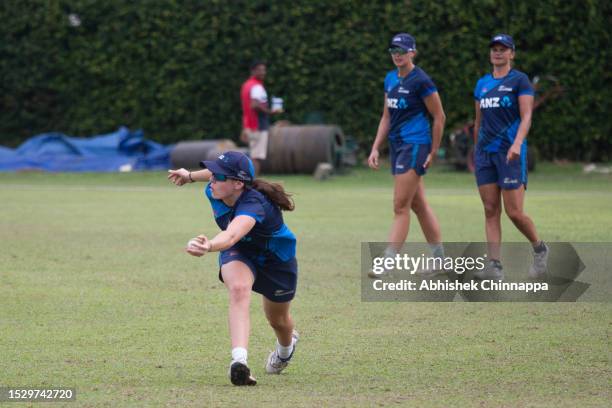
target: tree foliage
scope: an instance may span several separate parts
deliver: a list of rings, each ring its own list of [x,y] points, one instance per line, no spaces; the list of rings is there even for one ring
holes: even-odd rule
[[[476,80],[488,70],[488,39],[496,32],[511,33],[517,44],[516,67],[530,75],[555,75],[565,89],[565,94],[536,111],[530,139],[545,157],[610,160],[612,141],[609,117],[610,86],[610,2],[602,0],[480,1],[448,0],[437,2],[423,0],[378,2],[355,0],[248,1],[194,0],[104,1],[88,0],[6,0],[0,3],[0,73],[2,77],[0,104],[0,136],[3,144],[13,145],[39,132],[59,131],[74,135],[92,135],[114,130],[121,125],[144,129],[150,138],[167,143],[185,139],[236,138],[240,131],[239,87],[248,74],[248,65],[256,57],[268,60],[268,93],[285,98],[286,118],[298,124],[314,112],[320,112],[328,123],[336,123],[364,144],[374,138],[382,107],[382,83],[385,73],[393,67],[386,50],[392,34],[410,31],[416,38],[419,52],[416,63],[428,72],[438,86],[447,116],[447,130],[473,117],[472,93]]]

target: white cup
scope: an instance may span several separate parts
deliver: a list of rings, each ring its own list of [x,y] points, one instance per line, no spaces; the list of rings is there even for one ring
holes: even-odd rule
[[[272,108],[271,106],[272,111],[283,111],[283,99],[279,97],[272,97]]]

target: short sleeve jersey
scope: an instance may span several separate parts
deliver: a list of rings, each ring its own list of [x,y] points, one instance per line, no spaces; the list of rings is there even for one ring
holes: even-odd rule
[[[251,99],[253,99],[257,100],[262,103],[267,103],[268,101],[267,93],[264,87],[260,84],[257,84],[252,87],[250,91],[250,95]]]
[[[431,127],[427,116],[428,112],[423,99],[437,91],[436,86],[427,74],[416,65],[406,77],[400,78],[396,69],[386,75],[384,83],[384,91],[387,96],[387,105],[390,115],[390,123],[389,140],[394,141],[413,144],[431,144]]]
[[[517,70],[513,69],[504,77],[495,79],[491,74],[486,74],[477,82],[474,92],[474,99],[480,103],[481,120],[477,148],[490,152],[507,152],[514,141],[520,124],[520,113],[518,97],[522,95],[534,95],[534,90],[526,74]]]
[[[205,194],[211,204],[216,223],[222,230],[226,230],[229,224],[236,216],[245,215],[254,218],[256,222],[251,231],[240,240],[234,247],[259,265],[289,261],[296,255],[296,237],[284,223],[281,210],[263,194],[254,189],[246,188],[233,207],[229,207],[221,200],[215,199],[212,195],[210,184],[205,187]]]

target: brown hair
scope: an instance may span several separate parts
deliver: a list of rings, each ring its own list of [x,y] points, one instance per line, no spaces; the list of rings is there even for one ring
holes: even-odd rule
[[[255,179],[250,186],[254,189],[265,195],[269,199],[282,210],[289,211],[294,210],[295,206],[294,202],[290,194],[286,192],[281,184],[275,183],[271,183],[261,179]]]

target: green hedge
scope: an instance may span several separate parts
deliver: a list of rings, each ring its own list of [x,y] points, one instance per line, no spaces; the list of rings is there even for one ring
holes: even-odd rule
[[[391,34],[405,30],[416,36],[419,53],[416,62],[430,74],[439,87],[447,117],[447,131],[473,116],[472,90],[477,79],[489,69],[487,43],[491,35],[499,30],[513,34],[518,46],[516,66],[530,75],[556,75],[566,89],[565,95],[536,111],[530,139],[545,157],[610,160],[612,141],[609,117],[610,85],[610,2],[603,0],[580,1],[545,0],[541,1],[409,1],[379,2],[347,0],[325,1],[229,1],[7,0],[0,3],[0,70],[1,80],[0,115],[0,143],[14,145],[38,132],[59,131],[75,135],[93,135],[115,130],[119,125],[144,129],[147,136],[164,143],[187,139],[237,137],[240,130],[239,86],[247,75],[249,61],[261,56],[269,61],[267,86],[269,93],[284,97],[287,112],[284,118],[300,124],[311,112],[322,112],[326,121],[339,124],[365,145],[373,139],[382,107],[382,79],[392,65],[386,50]],[[81,25],[71,25],[68,17],[72,12],[80,18]]]

